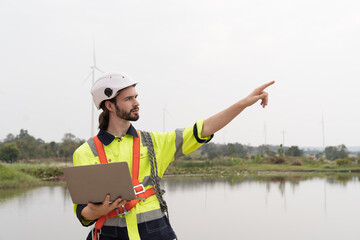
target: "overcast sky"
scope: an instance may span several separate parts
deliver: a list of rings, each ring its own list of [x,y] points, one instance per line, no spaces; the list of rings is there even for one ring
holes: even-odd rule
[[[235,1],[227,0],[151,0],[141,1],[107,0],[103,1],[87,0],[46,0],[0,0],[0,100],[1,104],[0,139],[4,139],[8,133],[17,134],[23,128],[31,134],[46,141],[60,141],[65,133],[70,132],[82,139],[90,138],[91,129],[91,77],[86,80],[93,62],[93,39],[95,39],[97,67],[105,71],[120,71],[128,74],[141,83],[137,87],[140,104],[140,120],[133,124],[138,129],[160,131],[164,129],[163,114],[165,108],[165,131],[192,125],[198,119],[207,118],[249,94],[255,87],[274,79],[277,83],[269,88],[269,106],[263,110],[258,103],[245,111],[226,127],[215,135],[213,141],[217,143],[236,142],[258,146],[265,143],[305,146],[323,146],[322,115],[324,119],[325,145],[336,145],[359,146],[360,96],[360,0],[331,1],[319,0],[288,1],[256,0]]]

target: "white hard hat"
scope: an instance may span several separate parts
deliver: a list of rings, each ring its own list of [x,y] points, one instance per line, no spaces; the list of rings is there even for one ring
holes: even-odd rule
[[[98,110],[99,108],[100,110],[100,105],[102,101],[114,98],[119,90],[123,89],[136,84],[138,83],[131,78],[127,76],[122,73],[116,72],[111,72],[105,74],[99,78],[97,80],[94,84],[91,90],[91,93],[93,97],[94,102]]]

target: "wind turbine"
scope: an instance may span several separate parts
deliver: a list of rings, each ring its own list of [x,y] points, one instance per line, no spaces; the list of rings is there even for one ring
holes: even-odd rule
[[[92,87],[95,81],[95,72],[98,71],[102,73],[105,71],[103,71],[97,67],[96,62],[95,44],[95,38],[93,38],[93,64],[94,65],[90,66],[91,70],[87,76],[84,81],[84,83],[87,81],[90,76],[92,76]],[[91,137],[94,136],[94,105],[92,100],[91,103]]]

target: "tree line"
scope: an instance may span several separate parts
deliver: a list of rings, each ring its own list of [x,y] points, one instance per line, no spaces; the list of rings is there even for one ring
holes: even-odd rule
[[[243,145],[239,143],[218,144],[210,143],[201,147],[201,155],[207,155],[209,159],[211,159],[222,156],[246,158],[253,155],[262,155],[273,156],[277,155],[294,156],[302,156],[305,154],[304,150],[300,149],[298,146],[284,147],[282,145],[278,146],[268,145],[262,145],[255,147],[256,146]]]
[[[348,158],[350,153],[347,148],[344,144],[336,146],[327,146],[323,151],[305,150],[301,149],[297,146],[293,146],[287,147],[280,145],[276,146],[272,145],[262,145],[255,147],[256,146],[243,145],[239,143],[218,144],[212,143],[208,143],[200,148],[201,152],[201,156],[204,156],[211,160],[212,159],[220,157],[232,157],[249,158],[253,158],[258,155],[263,156],[292,156],[299,157],[308,156],[312,156],[316,159],[325,159],[333,161],[337,159],[341,159]],[[360,153],[357,153],[358,157],[360,157]]]
[[[20,160],[33,159],[56,158],[62,158],[67,159],[72,158],[72,155],[76,148],[80,146],[85,140],[77,138],[71,133],[66,133],[59,143],[53,141],[48,143],[37,137],[37,139],[29,134],[27,130],[21,129],[18,135],[8,134],[4,140],[0,144],[0,161],[12,163]],[[318,159],[325,158],[332,161],[338,159],[348,158],[349,152],[345,145],[333,146],[327,146],[324,151],[307,152],[301,149],[297,146],[286,147],[281,145],[277,146],[271,145],[250,146],[237,143],[219,144],[209,143],[204,145],[200,148],[201,154],[201,158],[205,158],[211,160],[220,157],[229,157],[252,158],[260,155],[263,156],[296,156],[300,157],[305,155],[311,155]],[[191,156],[185,156],[185,159],[191,159]]]
[[[4,140],[0,144],[0,161],[11,163],[16,162],[20,160],[32,159],[55,158],[62,158],[66,159],[71,158],[73,153],[77,147],[81,145],[85,141],[75,137],[72,133],[66,133],[62,139],[62,142],[58,143],[53,141],[47,143],[43,140],[39,138],[36,138],[30,135],[27,130],[21,129],[19,135],[8,134]]]

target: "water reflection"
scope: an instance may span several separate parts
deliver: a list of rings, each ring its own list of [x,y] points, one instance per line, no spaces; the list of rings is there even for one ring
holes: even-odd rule
[[[360,219],[360,191],[359,184],[360,174],[335,174],[325,175],[303,174],[294,174],[272,175],[263,176],[249,176],[218,179],[199,177],[195,177],[184,179],[177,177],[166,178],[165,185],[167,191],[166,198],[170,207],[171,219],[180,239],[265,239],[360,239],[360,232],[357,225]],[[356,229],[351,232],[345,229]],[[195,228],[196,232],[188,231]]]
[[[360,239],[360,231],[357,226],[360,219],[360,175],[350,174],[315,175],[309,174],[291,174],[273,175],[269,173],[262,176],[252,175],[223,178],[201,177],[165,177],[163,184],[166,190],[165,198],[170,208],[170,219],[180,240],[203,239],[211,240],[224,239],[251,239],[305,239],[309,240],[326,239]],[[83,228],[74,216],[72,201],[65,186],[48,186],[35,189],[21,190],[0,190],[0,216],[7,216],[0,219],[1,228],[0,239],[67,239],[84,239],[89,229]],[[19,221],[22,226],[19,232]]]
[[[2,203],[9,199],[16,197],[21,197],[19,196],[24,195],[29,191],[33,189],[0,189],[0,203]]]
[[[360,182],[360,174],[355,174],[345,173],[314,175],[315,174],[293,173],[289,173],[281,175],[271,175],[273,174],[265,175],[237,176],[229,177],[225,178],[201,176],[191,176],[187,177],[179,176],[171,176],[166,177],[166,183],[167,187],[176,191],[177,190],[194,189],[205,184],[210,188],[215,185],[222,182],[232,186],[251,183],[260,183],[265,184],[267,190],[270,191],[272,186],[277,186],[281,194],[284,195],[285,187],[287,184],[291,187],[293,191],[299,186],[301,182],[317,180],[318,179],[323,179],[326,183],[334,185],[340,185],[345,187],[348,183],[355,182]]]

